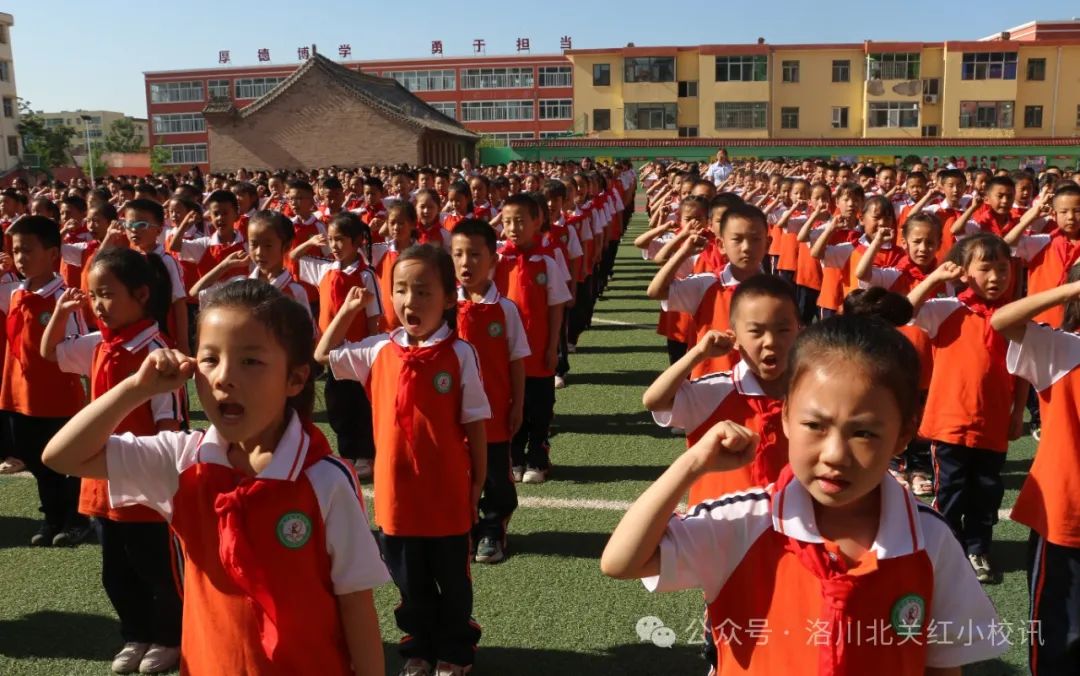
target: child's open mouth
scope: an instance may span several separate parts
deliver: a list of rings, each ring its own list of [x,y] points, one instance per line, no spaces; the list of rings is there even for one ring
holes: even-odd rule
[[[421,320],[418,316],[411,314],[406,314],[404,318],[406,325],[412,327],[417,327],[421,324]]]
[[[243,415],[245,410],[243,406],[234,402],[220,402],[218,405],[219,410],[223,418],[227,421],[234,421],[240,419]]]

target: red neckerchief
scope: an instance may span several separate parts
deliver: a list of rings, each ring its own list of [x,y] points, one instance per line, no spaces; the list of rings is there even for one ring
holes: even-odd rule
[[[747,396],[743,398],[754,412],[759,426],[759,444],[751,466],[751,476],[755,486],[766,486],[776,481],[788,461],[787,447],[782,427],[783,400],[765,396]]]
[[[457,317],[458,321],[458,332],[464,339],[468,340],[468,336],[474,336],[481,335],[481,331],[485,331],[490,322],[485,315],[498,307],[498,303],[475,302],[469,299],[459,301]]]
[[[351,288],[363,285],[362,278],[362,273],[368,266],[361,255],[356,264],[356,270],[351,273],[346,273],[343,266],[331,271],[337,273],[330,276],[330,297],[332,306],[335,312],[342,307]]]
[[[275,488],[281,484],[280,480],[244,477],[233,491],[224,492],[217,495],[214,502],[219,540],[219,555],[223,568],[231,579],[254,604],[257,612],[261,644],[266,656],[272,660],[279,640],[278,628],[277,605],[268,585],[264,552],[255,552],[246,536],[247,530],[245,507],[249,497]],[[303,465],[304,470],[331,453],[329,445],[322,433],[309,422],[303,422],[303,431],[310,438]]]
[[[100,366],[93,374],[92,391],[99,396],[113,387],[129,374],[121,372],[120,367],[125,350],[123,346],[146,329],[157,324],[153,319],[144,319],[118,330],[114,331],[103,325],[99,328],[102,337]]]
[[[820,619],[828,623],[827,634],[830,640],[820,647],[818,654],[818,673],[840,676],[850,676],[845,664],[844,651],[847,626],[850,620],[846,608],[848,601],[861,585],[873,576],[863,575],[849,575],[848,565],[842,557],[830,555],[823,543],[804,542],[788,535],[785,546],[786,550],[794,554],[802,565],[820,581],[822,602]],[[795,479],[790,466],[784,466],[775,485],[773,495],[774,504],[779,497],[782,505],[783,490]]]
[[[536,245],[528,251],[521,250],[513,243],[507,240],[501,250],[500,255],[507,257],[516,257],[514,261],[514,273],[518,281],[518,288],[525,289],[529,288],[533,283],[533,278],[528,274],[527,267],[528,258],[535,255],[543,255],[549,252],[541,245]]]
[[[493,209],[490,203],[485,203],[483,204],[474,204],[472,216],[474,218],[482,220],[489,220],[491,217]]]
[[[987,232],[991,232],[996,235],[1003,236],[1019,219],[1014,219],[1011,214],[1002,223],[993,210],[986,204],[982,204],[976,211],[972,218],[975,223],[979,225],[980,229]]]
[[[444,229],[437,219],[430,227],[425,227],[421,223],[417,229],[418,233],[417,244],[430,244],[442,247],[444,244],[442,233]]]
[[[707,237],[707,242],[699,254],[695,266],[695,272],[711,272],[719,274],[727,263],[727,259],[716,237]]]
[[[27,363],[23,350],[24,333],[33,313],[30,303],[35,292],[24,290],[10,307],[6,320],[6,334],[11,337],[9,341],[12,357],[26,369]]]
[[[984,343],[992,358],[992,363],[1003,364],[1006,356],[1007,346],[1005,338],[991,327],[990,320],[994,312],[1005,303],[1001,301],[990,303],[976,296],[975,291],[969,288],[957,295],[957,300],[964,304],[970,311],[984,319]]]
[[[407,449],[413,469],[419,474],[419,462],[414,446],[414,413],[417,403],[416,394],[418,375],[422,368],[432,363],[439,358],[448,350],[452,350],[457,335],[451,332],[446,338],[433,345],[418,347],[410,346],[404,347],[391,337],[389,341],[390,348],[396,353],[403,367],[398,375],[395,409],[396,418],[399,428],[404,432],[407,442]]]
[[[1051,235],[1050,247],[1054,253],[1062,263],[1062,273],[1059,281],[1059,285],[1065,284],[1070,270],[1080,259],[1080,241],[1070,239],[1063,235],[1060,230]]]
[[[926,279],[927,275],[921,268],[913,262],[906,253],[894,267],[915,280],[916,284],[920,283]]]

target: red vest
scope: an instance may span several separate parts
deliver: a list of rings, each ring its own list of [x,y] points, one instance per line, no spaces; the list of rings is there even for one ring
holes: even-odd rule
[[[325,531],[318,500],[305,473],[294,481],[253,479],[219,464],[198,462],[181,474],[174,499],[173,531],[182,539],[185,559],[184,612],[181,671],[190,674],[270,674],[283,676],[300,673],[351,675],[351,666],[332,583]],[[304,463],[305,469],[331,452],[327,440],[315,426],[304,424],[305,436],[310,440]]]
[[[494,281],[500,294],[514,302],[519,309],[531,352],[530,356],[525,358],[526,377],[547,377],[553,375],[553,371],[548,370],[545,363],[549,331],[547,262],[545,257],[550,255],[550,251],[538,245],[526,253],[501,253],[495,269]],[[536,256],[540,260],[530,260]]]
[[[343,304],[346,296],[351,288],[364,285],[364,276],[367,266],[361,263],[353,273],[349,274],[338,268],[330,268],[323,276],[318,285],[319,313],[318,321],[321,332],[325,332]],[[359,341],[368,336],[368,318],[366,312],[359,312],[346,333],[346,340],[353,342]]]
[[[507,335],[507,325],[504,311],[499,303],[479,303],[458,300],[457,326],[460,337],[474,346],[478,355],[480,371],[492,414],[486,425],[488,443],[509,442],[511,435],[508,424],[512,390],[510,378],[510,347]]]
[[[695,342],[700,341],[709,330],[727,331],[730,327],[730,302],[738,285],[725,286],[720,280],[718,272],[717,280],[705,293],[693,318],[696,328]],[[695,379],[710,373],[732,370],[741,358],[738,351],[734,350],[724,355],[704,360],[695,366],[691,375]]]

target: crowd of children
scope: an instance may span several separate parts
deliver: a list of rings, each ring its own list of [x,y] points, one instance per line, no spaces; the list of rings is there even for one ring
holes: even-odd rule
[[[710,167],[650,164],[642,168],[651,226],[634,243],[660,266],[646,293],[662,302],[658,333],[667,337],[672,364],[645,393],[644,402],[659,424],[687,436],[687,451],[627,513],[605,551],[603,569],[615,577],[643,577],[648,589],[702,588],[706,598],[707,657],[715,673],[774,673],[806,647],[786,644],[754,650],[722,630],[769,618],[786,627],[819,614],[822,597],[832,609],[823,649],[806,654],[813,673],[861,673],[896,657],[887,673],[928,673],[996,655],[1008,646],[990,641],[954,651],[926,628],[970,619],[985,636],[999,620],[974,582],[993,583],[1001,577],[992,557],[993,532],[1005,494],[1002,474],[1009,442],[1025,434],[1025,408],[1032,412],[1027,430],[1037,442],[1053,420],[1053,451],[1044,438],[1011,518],[1033,529],[1028,562],[1032,622],[1056,624],[1029,647],[1032,674],[1072,674],[1080,662],[1080,579],[1076,499],[1079,478],[1068,430],[1080,422],[1067,377],[1076,365],[1070,340],[1077,323],[1074,279],[1080,279],[1080,189],[1072,172],[939,168],[768,161],[731,165],[725,155]],[[894,634],[922,637],[920,650],[864,650],[851,640],[851,625],[891,604]],[[775,611],[767,603],[780,588],[812,590]],[[836,588],[837,584],[877,586],[862,600]],[[670,516],[686,490],[690,507],[684,516]],[[932,560],[919,574],[913,556],[922,551]],[[759,583],[762,570],[777,571],[774,583]],[[933,512],[914,497],[933,497]],[[911,541],[892,531],[904,523]],[[905,509],[908,520],[891,521]]]
[[[399,167],[156,177],[136,184],[15,185],[0,194],[4,358],[0,395],[0,472],[30,471],[36,481],[43,522],[31,545],[77,545],[96,530],[102,546],[102,584],[120,619],[122,648],[112,664],[115,673],[157,673],[179,665],[188,673],[384,673],[372,588],[394,581],[404,676],[469,674],[482,633],[473,615],[472,563],[500,563],[512,549],[508,525],[518,503],[515,485],[558,478],[549,438],[557,390],[571,384],[571,359],[611,276],[640,182],[649,222],[633,242],[658,268],[645,294],[662,302],[659,323],[671,365],[643,395],[657,423],[687,437],[687,450],[628,511],[603,554],[602,570],[613,577],[641,577],[653,591],[697,587],[705,594],[709,668],[716,673],[947,673],[1005,650],[992,639],[996,613],[978,584],[996,581],[991,537],[1003,499],[1002,471],[1009,442],[1028,432],[1043,441],[1012,517],[1031,528],[1032,618],[1046,621],[1030,657],[1033,674],[1072,673],[1080,647],[1080,464],[1069,450],[1080,422],[1070,387],[1080,356],[1073,332],[1080,321],[1080,187],[1065,173],[770,161],[730,163],[725,154],[716,165],[538,162],[452,170]],[[757,621],[792,629],[764,648],[724,630]],[[884,618],[896,640],[872,646],[850,640],[853,622]],[[318,379],[337,453],[312,419]],[[932,631],[955,624],[979,629],[979,640],[944,641]],[[370,537],[359,480],[372,479],[377,537]],[[191,427],[186,382],[191,377],[208,428]],[[826,635],[814,645],[802,636],[811,619]]]
[[[566,165],[564,172],[449,172],[403,167],[265,175],[160,177],[132,185],[114,181],[45,186],[31,193],[20,183],[4,191],[1,309],[5,317],[2,472],[30,471],[36,480],[44,519],[32,546],[78,545],[96,529],[102,546],[102,583],[121,621],[122,648],[111,665],[116,673],[160,673],[178,665],[189,673],[382,673],[382,651],[370,590],[392,578],[402,595],[395,616],[402,632],[403,675],[460,674],[470,670],[481,631],[473,617],[470,563],[500,563],[510,551],[509,522],[517,504],[516,482],[543,484],[554,467],[548,442],[557,389],[567,386],[570,358],[612,273],[616,249],[632,210],[637,176],[628,163],[591,170]],[[337,456],[312,420],[314,382],[322,376],[327,420],[336,440]],[[368,536],[358,479],[373,478],[378,542]],[[191,431],[185,381],[191,375],[209,428]]]

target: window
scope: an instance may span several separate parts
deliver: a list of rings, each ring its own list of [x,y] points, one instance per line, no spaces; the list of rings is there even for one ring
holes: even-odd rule
[[[99,128],[89,129],[86,133],[91,138],[99,138],[103,136],[103,131]]]
[[[539,119],[572,119],[573,116],[572,99],[543,99],[539,101]]]
[[[699,135],[697,126],[689,126],[685,127],[678,127],[678,136],[682,138],[695,138]]]
[[[849,125],[849,107],[832,107],[832,128],[839,129],[847,129]]]
[[[922,92],[924,96],[936,96],[940,94],[941,82],[941,78],[927,78],[922,81]]]
[[[539,68],[539,87],[571,87],[572,83],[571,66],[544,66]]]
[[[1024,128],[1041,128],[1043,125],[1043,106],[1025,106],[1024,119]]]
[[[626,103],[624,110],[624,130],[676,130],[677,103]]]
[[[156,114],[151,117],[155,134],[193,133],[205,131],[205,121],[201,113],[179,113],[175,114]]]
[[[799,83],[799,68],[800,62],[797,60],[786,60],[782,62],[782,81],[786,83]]]
[[[10,157],[15,157],[19,155],[19,140],[17,136],[8,136],[7,139],[7,152]]]
[[[384,77],[394,79],[411,92],[420,91],[448,91],[456,89],[456,75],[453,69],[447,70],[421,70],[399,71],[388,71],[383,73]]]
[[[10,62],[6,61],[0,61],[0,81],[7,82],[11,82],[11,66]]]
[[[483,135],[485,139],[489,139],[498,143],[505,145],[514,140],[531,140],[535,139],[535,135],[530,132],[496,132]]]
[[[539,138],[548,140],[552,139],[567,138],[573,135],[572,130],[567,130],[565,131],[543,131],[539,133]]]
[[[837,83],[850,82],[850,60],[832,60],[832,82]]]
[[[798,129],[799,125],[799,107],[781,107],[781,129]]]
[[[462,70],[462,89],[495,89],[518,88],[532,88],[534,84],[534,75],[533,68],[478,68]]]
[[[593,131],[607,131],[611,129],[611,113],[610,109],[593,109]]]
[[[643,82],[675,82],[675,59],[671,57],[627,57],[624,63],[624,81],[628,83]]]
[[[698,96],[698,81],[678,81],[678,98],[689,98]]]
[[[168,145],[156,146],[164,149],[169,152],[169,160],[165,163],[173,165],[190,164],[207,163],[207,144],[203,143],[196,144],[186,144]]]
[[[7,97],[3,97],[3,113],[4,117],[9,118],[14,118],[14,99]]]
[[[52,128],[64,126],[64,120],[61,118],[46,118],[45,121],[45,126],[48,128]]]
[[[199,81],[178,81],[174,82],[151,83],[151,103],[165,103],[203,101],[203,83]]]
[[[453,119],[456,119],[456,104],[453,102],[432,102],[428,104],[436,110],[444,115]]]
[[[715,129],[766,129],[767,106],[766,102],[716,102],[715,107]]]
[[[926,125],[922,127],[922,137],[936,137],[940,136],[940,130],[938,125]]]
[[[0,24],[0,44],[7,44],[9,39],[8,36],[8,28],[6,25]]]
[[[1013,128],[1014,101],[960,101],[959,128]]]
[[[610,86],[610,64],[604,63],[593,64],[593,86]]]
[[[256,77],[254,78],[239,78],[235,80],[236,99],[255,99],[263,96],[286,78],[282,77]]]
[[[1027,62],[1027,80],[1034,81],[1041,81],[1045,80],[1046,62],[1046,58],[1029,58]]]
[[[207,81],[208,95],[211,98],[226,99],[230,97],[230,88],[231,84],[229,80],[225,79],[218,79]]]
[[[462,121],[489,121],[512,120],[534,120],[533,102],[530,98],[521,100],[481,101],[469,101],[461,103]]]
[[[868,127],[885,127],[914,128],[918,126],[919,107],[916,102],[870,102],[868,109]]]
[[[737,81],[767,81],[767,56],[761,55],[759,56],[716,56],[716,82]]]
[[[867,76],[869,80],[911,80],[919,78],[920,64],[920,53],[878,53],[869,55],[868,71]]]
[[[963,53],[961,75],[963,80],[981,80],[992,79],[1015,80],[1017,69],[1017,52],[976,52],[976,53]]]
[[[1079,129],[1080,127],[1080,105],[1077,106],[1076,125]]]

